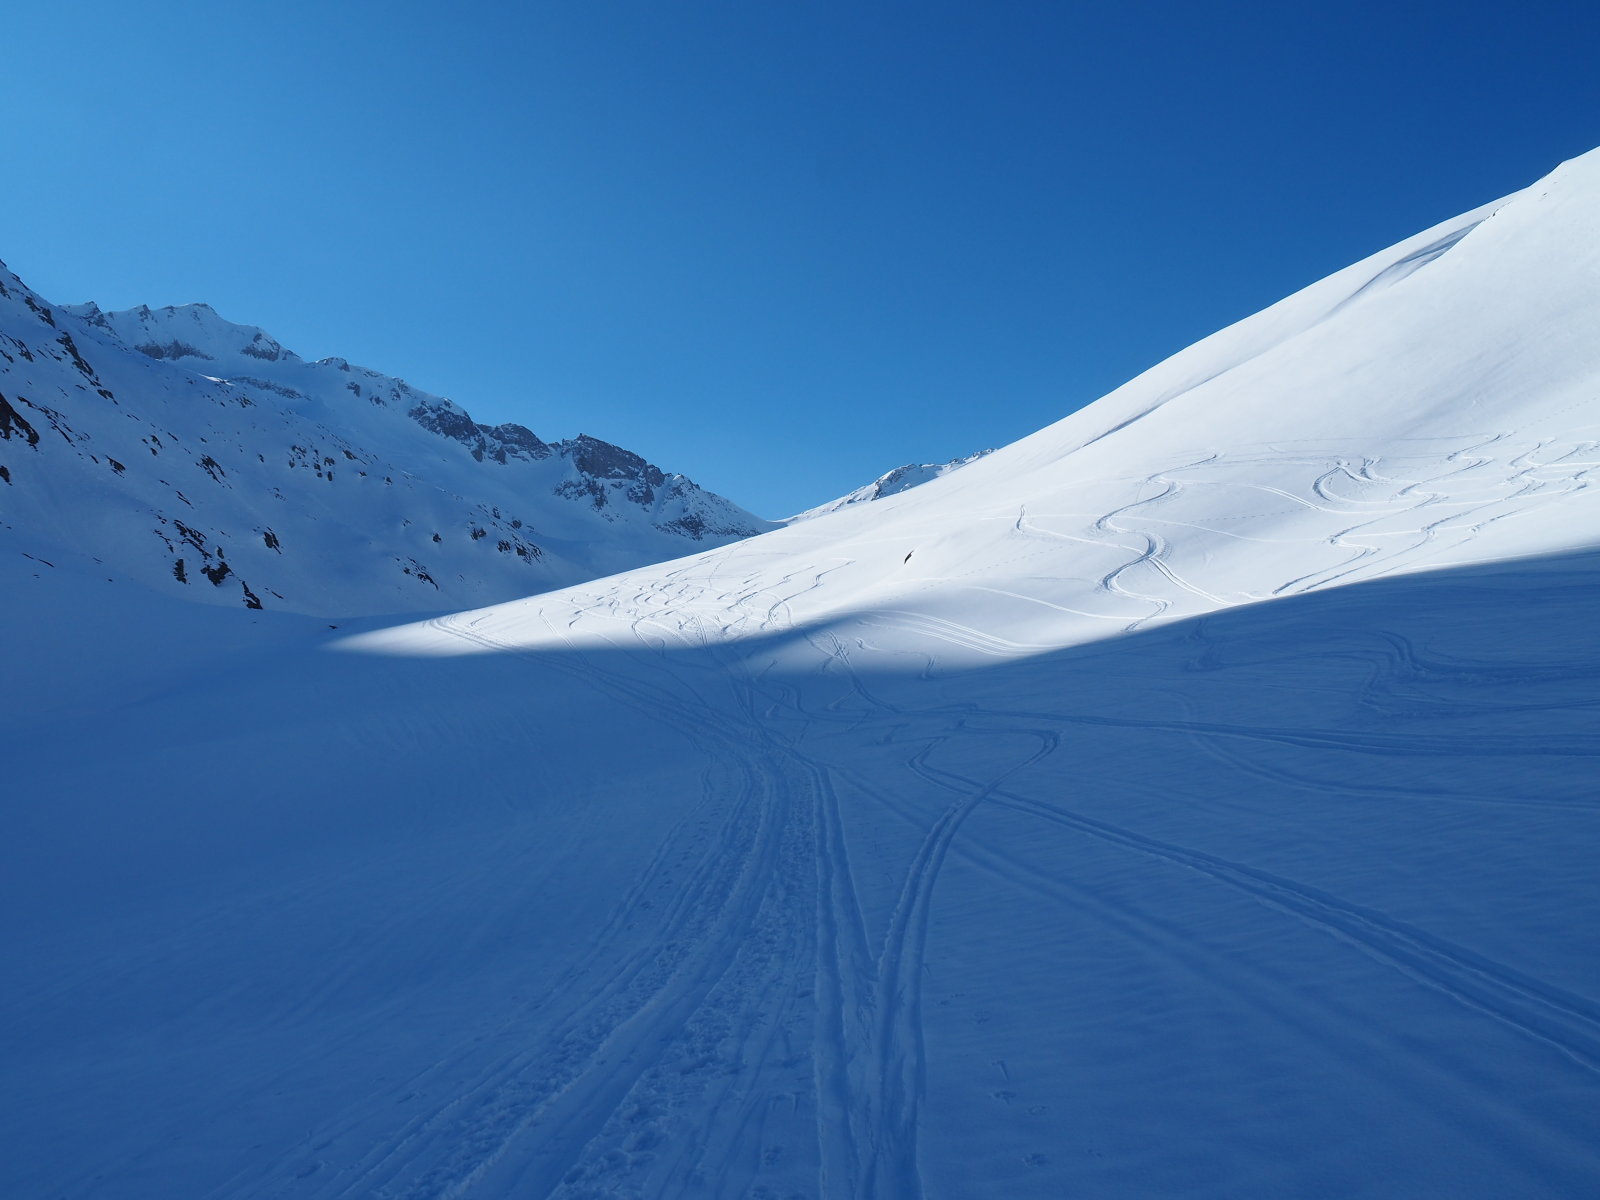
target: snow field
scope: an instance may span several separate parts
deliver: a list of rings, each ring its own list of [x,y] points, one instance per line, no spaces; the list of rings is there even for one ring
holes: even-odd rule
[[[1600,158],[1590,154],[1519,195],[1418,236],[1208,339],[1055,426],[922,486],[702,554],[526,599],[407,623],[259,624],[241,646],[201,628],[205,656],[178,654],[185,610],[146,598],[82,639],[122,650],[4,732],[17,801],[0,811],[7,959],[20,983],[4,997],[13,1195],[370,1197],[643,1196],[1573,1197],[1600,1180],[1600,986],[1595,717],[1600,355]],[[25,698],[57,651],[18,652]],[[41,626],[66,575],[27,591]]]

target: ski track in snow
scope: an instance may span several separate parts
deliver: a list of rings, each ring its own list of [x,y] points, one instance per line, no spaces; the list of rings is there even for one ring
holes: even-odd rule
[[[616,964],[608,963],[617,934],[640,919],[639,906],[660,887],[656,877],[687,854],[668,841],[596,939],[589,956],[549,989],[550,998],[580,997],[540,1039],[549,1050],[498,1061],[439,1108],[315,1195],[421,1197],[482,1194],[605,1195],[625,1186],[632,1172],[653,1170],[656,1139],[638,1128],[667,1110],[659,1093],[670,1085],[668,1065],[688,1052],[721,1057],[697,1099],[720,1114],[703,1138],[678,1138],[671,1177],[656,1182],[685,1195],[741,1195],[743,1184],[729,1173],[732,1154],[760,1118],[759,1105],[731,1117],[725,1100],[739,1072],[758,1073],[780,1041],[771,1013],[795,1003],[798,964],[811,960],[815,985],[813,1054],[820,1185],[826,1194],[917,1196],[917,1105],[923,1089],[919,988],[929,909],[939,870],[966,817],[1008,777],[1054,749],[1051,733],[988,786],[966,791],[932,824],[915,853],[880,945],[872,951],[855,892],[829,770],[766,729],[759,708],[785,705],[789,696],[766,692],[728,660],[735,708],[750,724],[734,724],[727,701],[703,701],[687,713],[685,698],[700,695],[701,679],[675,680],[675,690],[601,667],[579,651],[557,668],[680,730],[711,758],[738,763],[741,781],[735,798],[719,806],[707,795],[699,824],[720,823],[688,881],[679,881],[653,939]],[[429,621],[429,628],[497,653],[525,653],[481,631],[465,616]],[[646,647],[653,631],[704,647],[709,638],[694,620],[656,631],[645,617],[633,620],[628,632]],[[857,694],[866,696],[836,638],[821,669],[840,663]],[[776,594],[758,620],[765,627],[779,622],[788,599]],[[907,762],[914,771],[929,752],[925,747]],[[716,1036],[696,1044],[697,1023]]]
[[[887,702],[853,661],[882,651],[805,623],[796,614],[849,559],[822,568],[722,575],[737,559],[725,550],[666,571],[639,591],[577,590],[570,609],[539,604],[533,641],[501,637],[492,611],[435,617],[426,628],[478,652],[529,661],[675,732],[704,764],[702,793],[647,862],[588,945],[520,1014],[499,1032],[497,1056],[465,1043],[387,1101],[440,1097],[339,1170],[325,1169],[327,1148],[365,1129],[359,1119],[316,1129],[301,1155],[212,1188],[208,1200],[269,1194],[397,1200],[484,1196],[742,1196],[765,1169],[789,1185],[809,1175],[817,1195],[912,1198],[931,1190],[922,1170],[921,1111],[929,1085],[923,997],[931,916],[951,857],[1002,883],[1090,910],[1286,1025],[1357,1045],[1372,1034],[1326,1027],[1351,1018],[1333,1008],[1301,1013],[1223,972],[1158,917],[1107,903],[965,833],[985,805],[1022,815],[1136,857],[1154,870],[1190,873],[1333,941],[1518,1037],[1557,1052],[1586,1074],[1600,1073],[1600,1006],[1385,914],[1252,866],[1164,840],[1039,799],[1014,786],[1070,738],[1097,729],[1187,739],[1226,768],[1277,784],[1305,782],[1233,748],[1262,746],[1374,758],[1600,756],[1600,736],[1424,735],[1099,712]],[[1488,523],[1588,486],[1593,441],[1541,458],[1546,442],[1496,461],[1497,434],[1403,466],[1378,458],[1300,456],[1305,486],[1254,485],[1253,490],[1328,519],[1362,517],[1325,537],[1330,566],[1283,581],[1269,595],[1323,588],[1380,559],[1385,570],[1404,569],[1450,528],[1467,541]],[[1068,534],[1023,509],[1010,525],[1016,542],[1119,547],[1128,557],[1093,584],[1111,610],[1073,609],[1011,589],[978,589],[1135,629],[1168,616],[1177,597],[1217,610],[1226,598],[1175,568],[1161,516],[1207,485],[1229,487],[1242,459],[1214,453],[1141,481],[1132,499]],[[924,656],[923,683],[939,679],[944,649],[1015,664],[1051,648],[912,607],[882,607],[855,618],[858,631],[880,630]],[[916,828],[892,902],[876,921],[868,917],[836,781]],[[839,732],[901,750],[898,773],[944,805],[915,813],[885,785],[830,759],[826,744]],[[1366,650],[1368,705],[1383,706],[1386,680],[1448,677],[1454,668],[1395,633]],[[815,661],[810,682],[750,668],[737,639],[743,633],[803,638]],[[1447,483],[1499,463],[1485,496],[1432,518]],[[1567,801],[1453,791],[1450,802],[1571,812]],[[362,967],[353,959],[280,1016],[292,1022]],[[1361,529],[1408,515],[1415,533],[1387,552]],[[1314,782],[1357,795],[1416,796],[1416,791],[1333,779]],[[993,761],[987,776],[947,764]],[[1380,498],[1340,494],[1340,488],[1384,490]]]
[[[593,987],[577,967],[552,994],[584,996],[551,1038],[559,1055],[505,1063],[334,1194],[418,1197],[481,1194],[604,1195],[650,1179],[665,1194],[734,1194],[741,1185],[732,1165],[761,1121],[761,1103],[738,1106],[733,1079],[759,1072],[779,1041],[773,1013],[793,1007],[797,960],[813,960],[813,1098],[817,1135],[819,1185],[825,1194],[912,1197],[922,1194],[917,1133],[926,1078],[921,996],[929,917],[940,872],[969,818],[983,803],[996,803],[1233,889],[1293,921],[1303,922],[1515,1033],[1552,1047],[1588,1071],[1600,1071],[1600,1015],[1595,1006],[1378,913],[1252,868],[1153,839],[1009,791],[1005,782],[1057,749],[1063,728],[1104,726],[1187,735],[1221,747],[1234,740],[1370,755],[1600,755],[1600,740],[1442,739],[1052,712],[996,712],[1036,746],[987,782],[932,765],[935,758],[961,761],[954,739],[1005,736],[968,729],[965,712],[901,712],[872,695],[836,635],[813,635],[824,673],[841,672],[858,707],[840,718],[857,727],[874,717],[897,726],[939,719],[943,731],[919,738],[903,769],[953,796],[914,849],[876,952],[870,947],[828,767],[800,750],[808,735],[775,736],[762,714],[785,706],[808,722],[833,719],[798,709],[798,694],[765,692],[717,642],[741,624],[770,633],[792,625],[791,606],[821,585],[823,572],[799,585],[794,574],[722,588],[714,556],[695,578],[679,570],[619,605],[613,595],[576,610],[571,622],[614,619],[665,673],[669,645],[710,651],[726,680],[666,677],[658,683],[598,666],[558,630],[566,654],[541,657],[682,733],[710,759],[739,763],[738,793],[713,818],[721,827],[649,945]],[[1363,518],[1326,536],[1340,562],[1274,587],[1276,595],[1335,583],[1384,550],[1361,530],[1404,513],[1414,518],[1418,535],[1382,557],[1390,570],[1421,554],[1447,525],[1476,533],[1472,519],[1503,520],[1507,504],[1542,492],[1536,446],[1511,458],[1490,499],[1426,519],[1448,481],[1492,464],[1504,434],[1475,439],[1437,459],[1435,469],[1395,471],[1378,458],[1300,461],[1312,473],[1303,494],[1260,487],[1320,515]],[[1136,491],[1148,492],[1093,521],[1088,538],[1130,546],[1131,558],[1099,579],[1101,592],[1147,609],[1127,630],[1165,615],[1174,589],[1214,605],[1221,599],[1173,569],[1156,513],[1238,463],[1214,453],[1177,470],[1152,474]],[[670,1063],[689,1053],[724,1058],[693,1098],[720,1115],[697,1136],[677,1137],[669,1172],[657,1175],[652,1149],[667,1135],[640,1130],[665,1111]],[[884,609],[866,622],[1006,660],[1044,649],[925,612]],[[431,627],[487,650],[524,654],[461,617],[445,617]],[[393,1188],[419,1148],[450,1147],[415,1183]],[[596,941],[590,961],[599,961],[643,894],[644,881]],[[1387,484],[1387,498],[1340,497],[1338,481]],[[1569,450],[1558,495],[1587,484],[1570,461],[1593,443]],[[1014,526],[1020,537],[1062,537],[1029,523],[1024,512]],[[1151,567],[1160,590],[1131,583],[1140,567]],[[715,627],[693,610],[723,605]],[[720,684],[736,698],[704,693]]]
[[[1600,740],[1436,739],[1065,712],[986,710],[979,729],[967,709],[899,709],[878,698],[856,670],[845,642],[829,632],[804,634],[819,654],[818,676],[846,684],[823,711],[808,711],[793,683],[770,683],[744,669],[726,632],[743,627],[768,633],[794,629],[792,606],[819,587],[826,572],[743,578],[724,590],[713,556],[696,576],[679,569],[623,602],[602,593],[577,607],[562,630],[541,614],[559,655],[498,640],[469,615],[436,618],[430,628],[497,654],[527,654],[678,730],[710,760],[737,765],[738,787],[719,797],[708,781],[692,852],[667,841],[590,950],[549,992],[566,1000],[569,1014],[540,1039],[550,1050],[503,1061],[326,1195],[330,1196],[609,1195],[644,1186],[658,1195],[740,1195],[746,1173],[734,1165],[762,1144],[768,1099],[755,1099],[737,1083],[757,1077],[779,1056],[806,1057],[780,1026],[808,996],[812,1093],[790,1098],[816,1125],[813,1156],[822,1195],[920,1196],[919,1107],[927,1086],[921,993],[930,914],[942,867],[952,853],[987,861],[991,872],[1049,887],[1021,865],[960,841],[967,821],[986,802],[1051,823],[1171,869],[1192,872],[1334,939],[1518,1035],[1551,1047],[1588,1072],[1600,1071],[1600,1011],[1594,1005],[1377,912],[1261,871],[1034,800],[1005,784],[1058,749],[1064,729],[1099,726],[1184,735],[1215,749],[1240,740],[1363,755],[1600,755]],[[902,769],[952,798],[923,830],[875,948],[863,914],[833,780],[838,769],[806,752],[819,724],[860,729],[875,722],[911,749]],[[1145,481],[1152,491],[1092,523],[1091,537],[1142,537],[1146,544],[1099,582],[1103,592],[1152,607],[1129,628],[1164,614],[1168,603],[1122,581],[1148,563],[1170,587],[1216,603],[1162,562],[1166,539],[1131,526],[1190,486],[1217,455]],[[1492,461],[1468,455],[1500,439],[1484,439],[1444,456],[1438,472],[1407,480],[1384,502],[1333,496],[1335,479],[1375,480],[1378,462],[1318,466],[1304,496],[1267,488],[1323,514],[1355,510],[1373,521],[1431,504],[1429,486]],[[880,610],[862,623],[1009,661],[1042,649],[925,612]],[[666,868],[693,853],[698,865],[657,920],[655,937],[625,954],[615,945]],[[618,636],[646,651],[637,672],[604,668],[571,639],[574,630],[596,620],[613,622]],[[984,781],[935,764],[965,759],[958,741],[1025,740],[1003,771]],[[1350,541],[1359,524],[1327,539],[1351,561],[1319,578],[1325,586],[1377,551]],[[717,670],[687,675],[667,658],[670,647],[706,653]],[[719,1114],[691,1133],[668,1115],[685,1102]],[[1540,466],[1523,453],[1505,499],[1517,499]],[[1395,634],[1387,670],[1416,664],[1416,650]],[[1021,514],[1014,529],[1025,538],[1058,537]],[[715,625],[695,613],[708,599],[725,608]],[[1438,522],[1421,523],[1411,554],[1427,546]],[[684,1058],[700,1060],[704,1077],[684,1084]],[[1277,591],[1317,586],[1300,577]]]

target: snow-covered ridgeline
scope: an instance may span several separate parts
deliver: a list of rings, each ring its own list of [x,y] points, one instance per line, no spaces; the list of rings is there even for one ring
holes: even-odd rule
[[[970,455],[935,464],[906,464],[884,474],[872,482],[845,495],[787,518],[784,524],[790,524],[814,518],[853,505],[867,503],[900,493],[942,477],[991,453],[993,449],[985,449]]]
[[[587,436],[547,443],[519,424],[481,425],[457,404],[338,358],[306,362],[258,328],[229,323],[204,304],[103,313],[96,305],[52,306],[0,267],[0,530],[14,549],[49,561],[64,560],[205,601],[330,614],[434,609],[533,592],[758,533],[771,524],[620,447]]]

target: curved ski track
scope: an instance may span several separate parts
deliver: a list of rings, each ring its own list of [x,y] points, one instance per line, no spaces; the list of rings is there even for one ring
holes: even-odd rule
[[[822,1197],[916,1198],[924,1191],[917,1132],[926,1079],[921,988],[934,894],[952,854],[1010,885],[1084,907],[1208,977],[1204,958],[1159,916],[1119,909],[963,834],[973,814],[987,803],[1099,843],[1163,869],[1192,873],[1318,932],[1590,1072],[1600,1073],[1600,1007],[1390,917],[1256,868],[1167,842],[1031,797],[1012,782],[1054,752],[1067,732],[1105,727],[1184,736],[1237,769],[1286,782],[1228,747],[1258,742],[1366,755],[1600,755],[1600,738],[1429,737],[1073,712],[1006,711],[939,704],[902,710],[873,694],[838,635],[804,631],[792,609],[835,568],[721,579],[732,549],[671,571],[637,594],[581,593],[564,629],[542,612],[554,653],[501,641],[473,613],[435,618],[432,629],[482,650],[528,658],[676,732],[706,763],[701,797],[646,865],[589,947],[501,1032],[498,1055],[463,1049],[407,1088],[441,1096],[350,1168],[317,1176],[314,1147],[297,1173],[297,1194],[348,1198],[746,1195],[752,1164],[792,1160]],[[1319,588],[1371,567],[1404,569],[1450,529],[1469,539],[1486,525],[1587,486],[1597,442],[1534,446],[1500,461],[1491,453],[1510,437],[1495,433],[1399,464],[1320,450],[1270,460],[1307,468],[1305,493],[1257,484],[1254,489],[1337,525],[1323,537],[1335,560],[1249,599]],[[1220,592],[1175,567],[1161,517],[1197,486],[1239,484],[1226,473],[1252,457],[1211,455],[1144,479],[1135,498],[1066,534],[1020,510],[1012,528],[1017,538],[1117,548],[1130,557],[1094,585],[1101,597],[1146,611],[1123,623],[1128,630],[1171,614],[1177,595],[1211,610],[1226,603]],[[921,831],[877,938],[859,897],[836,782],[840,780]],[[903,770],[945,803],[929,820],[815,749],[825,735],[869,725],[879,744],[904,749]],[[906,607],[859,614],[856,621],[990,658],[1013,659],[1049,649]],[[819,655],[812,683],[835,698],[808,709],[810,686],[750,672],[733,639],[738,633],[800,632]],[[1365,703],[1381,705],[1380,681],[1417,668],[1416,650],[1395,634],[1389,655],[1374,661]],[[570,635],[577,624],[599,622],[614,630],[622,656],[590,653]],[[1485,472],[1482,499],[1447,502],[1434,485]],[[1397,548],[1362,530],[1404,514],[1416,528]],[[261,1194],[264,1180],[237,1178],[212,1198]],[[986,779],[949,764],[1003,763]],[[790,1081],[777,1111],[773,1080]],[[924,680],[940,660],[930,648]]]

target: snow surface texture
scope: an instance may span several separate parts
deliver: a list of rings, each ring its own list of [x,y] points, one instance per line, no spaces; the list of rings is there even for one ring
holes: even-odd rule
[[[940,477],[993,453],[992,448],[940,464],[906,464],[887,473],[870,483],[830,502],[807,510],[787,519],[785,524],[811,519],[851,505],[866,503],[903,492]]]
[[[204,304],[104,313],[96,306],[51,307],[0,265],[0,551],[22,552],[52,563],[75,559],[90,570],[214,603],[327,614],[431,611],[519,596],[748,536],[773,525],[619,447],[585,436],[548,445],[521,425],[480,426],[455,403],[337,358],[308,363],[257,328],[229,323]]]
[[[6,1195],[34,1197],[1576,1197],[1600,1184],[1600,1005],[1595,602],[1600,582],[1600,152],[1516,195],[1400,244],[1184,351],[1083,412],[925,486],[692,557],[533,598],[402,625],[379,619],[335,630],[291,614],[203,610],[113,584],[11,566],[3,746],[11,787],[0,837],[5,936]]]

